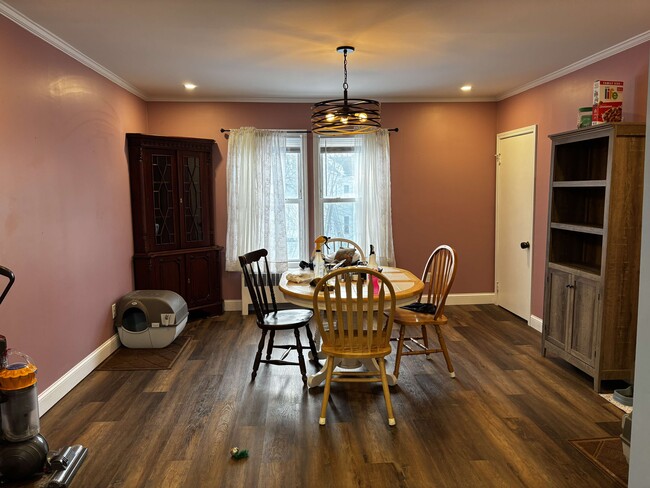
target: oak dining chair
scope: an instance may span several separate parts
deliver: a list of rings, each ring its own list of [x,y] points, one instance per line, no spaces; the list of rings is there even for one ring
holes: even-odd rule
[[[375,270],[364,267],[348,267],[337,269],[324,276],[317,284],[314,292],[313,305],[315,316],[322,342],[321,351],[327,358],[327,370],[319,424],[326,425],[326,414],[332,382],[381,382],[387,411],[389,425],[395,425],[385,365],[385,357],[391,353],[390,341],[396,304],[395,292],[392,284],[385,275]],[[375,359],[378,367],[376,371],[362,371],[336,370],[335,366],[345,359]]]
[[[359,261],[365,262],[366,258],[363,250],[360,245],[353,241],[349,239],[340,237],[329,237],[326,241],[324,245],[323,244],[324,250],[323,251],[328,255],[334,256],[342,249],[346,250],[349,249],[355,249],[359,256]]]
[[[456,274],[457,264],[457,253],[453,248],[447,245],[440,245],[432,253],[428,259],[422,275],[422,280],[425,285],[421,295],[416,303],[398,308],[395,313],[394,320],[400,327],[399,336],[390,340],[398,342],[393,376],[398,377],[402,356],[416,355],[438,353],[443,353],[450,377],[455,378],[455,373],[441,327],[449,322],[444,314],[445,304]],[[427,326],[432,326],[436,333],[440,347],[431,347],[427,331]],[[419,327],[420,336],[407,336],[406,332],[408,327]]]

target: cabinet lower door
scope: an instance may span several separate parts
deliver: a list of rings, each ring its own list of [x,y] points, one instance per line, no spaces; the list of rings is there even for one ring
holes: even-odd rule
[[[549,269],[547,281],[547,307],[545,311],[545,339],[564,350],[567,342],[567,324],[569,321],[570,311],[569,292],[572,281],[572,275],[563,271],[553,269]]]
[[[577,276],[574,277],[573,300],[573,313],[570,337],[570,341],[568,345],[568,350],[570,354],[591,366],[595,366],[595,357],[596,353],[595,346],[600,324],[599,323],[600,281]]]
[[[217,298],[218,282],[218,268],[217,251],[213,250],[188,253],[186,256],[186,266],[188,278],[186,286],[187,301],[194,306],[209,305],[214,303]]]
[[[164,290],[169,290],[177,293],[182,296],[185,296],[186,287],[185,284],[186,280],[185,265],[185,256],[181,255],[176,255],[172,256],[161,256],[154,258],[154,268],[157,279],[155,280],[159,289]]]

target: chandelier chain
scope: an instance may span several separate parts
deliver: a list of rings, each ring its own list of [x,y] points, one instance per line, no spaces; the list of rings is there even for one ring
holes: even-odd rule
[[[344,50],[344,78],[343,89],[347,91],[348,87],[347,78],[347,50],[348,49]]]

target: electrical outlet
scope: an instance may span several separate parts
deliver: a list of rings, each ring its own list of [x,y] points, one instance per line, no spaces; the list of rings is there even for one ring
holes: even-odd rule
[[[116,303],[113,303],[111,307],[112,314],[112,318],[115,319],[117,314]]]

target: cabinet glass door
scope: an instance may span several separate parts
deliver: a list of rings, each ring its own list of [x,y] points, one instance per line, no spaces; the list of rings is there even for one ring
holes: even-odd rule
[[[178,232],[177,213],[176,172],[175,159],[172,152],[156,151],[151,153],[151,176],[153,205],[152,203],[154,245],[159,250],[172,248],[176,246],[179,238]]]
[[[182,210],[182,223],[183,227],[181,241],[184,248],[209,245],[209,224],[208,220],[210,213],[209,208],[208,181],[210,177],[204,154],[188,152],[180,155],[181,162],[180,169],[181,174]]]

